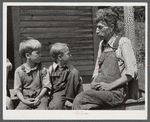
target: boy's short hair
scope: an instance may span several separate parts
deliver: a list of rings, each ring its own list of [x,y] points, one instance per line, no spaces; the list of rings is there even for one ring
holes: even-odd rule
[[[59,43],[55,43],[49,46],[50,50],[50,56],[51,56],[55,59],[57,59],[59,54],[63,55],[66,48],[69,48],[69,45],[65,43],[63,43],[57,42]]]
[[[42,47],[41,43],[37,40],[33,38],[29,37],[27,37],[27,39],[22,41],[19,46],[19,51],[20,55],[26,58],[25,54],[27,53],[31,53],[33,51],[41,48]]]

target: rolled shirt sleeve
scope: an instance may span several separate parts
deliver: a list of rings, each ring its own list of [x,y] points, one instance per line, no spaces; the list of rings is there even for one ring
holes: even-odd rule
[[[48,69],[44,68],[43,67],[42,74],[43,78],[42,79],[42,84],[43,88],[48,88],[50,91],[52,89],[52,85],[50,81],[50,72],[49,74]]]
[[[15,96],[18,92],[22,92],[22,88],[21,75],[19,71],[19,68],[17,68],[15,72],[14,80],[14,84]]]
[[[123,37],[120,42],[122,55],[124,62],[125,68],[123,72],[122,71],[122,75],[128,75],[132,76],[132,78],[136,77],[134,76],[137,75],[137,65],[136,60],[133,49],[132,45],[130,40],[124,37]]]

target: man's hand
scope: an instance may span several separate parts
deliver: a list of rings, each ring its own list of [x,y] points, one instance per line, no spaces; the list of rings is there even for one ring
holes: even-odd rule
[[[100,90],[105,90],[109,91],[112,90],[111,84],[103,82],[101,82],[95,85],[95,89]]]
[[[97,77],[98,73],[97,75],[96,73],[92,79],[92,81],[90,85],[91,89],[96,89],[95,86],[99,83],[95,82],[95,81]]]

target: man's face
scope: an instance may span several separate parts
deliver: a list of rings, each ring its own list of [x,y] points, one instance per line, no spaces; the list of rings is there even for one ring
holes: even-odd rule
[[[96,29],[96,33],[100,38],[100,39],[104,40],[103,39],[107,38],[107,37],[112,31],[112,29],[108,26],[107,26],[106,22],[100,21],[97,23]]]

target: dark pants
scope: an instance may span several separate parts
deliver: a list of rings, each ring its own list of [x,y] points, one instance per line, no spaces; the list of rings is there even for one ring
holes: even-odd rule
[[[43,97],[41,100],[41,102],[39,106],[35,107],[31,107],[25,104],[20,101],[18,107],[17,105],[16,110],[48,110],[48,98],[47,97]]]
[[[100,91],[92,90],[93,89],[82,92],[76,96],[76,97],[73,103],[73,108],[71,109],[78,110],[87,110],[98,109],[98,110],[102,109],[106,107],[113,106],[117,105],[123,102],[123,96],[121,92],[117,90],[111,91]]]
[[[64,105],[65,107],[66,98],[65,94],[65,90],[63,90],[58,92],[57,92],[53,94],[52,93],[51,99],[49,105],[49,109],[52,110],[61,110],[65,109]]]

